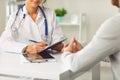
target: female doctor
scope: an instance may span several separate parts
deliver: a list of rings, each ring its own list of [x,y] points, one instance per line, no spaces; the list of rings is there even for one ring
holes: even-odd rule
[[[16,12],[11,15],[9,19],[6,27],[3,33],[2,34],[0,39],[1,49],[6,52],[12,52],[19,53],[23,52],[26,53],[30,53],[29,55],[34,57],[32,58],[42,58],[36,54],[38,52],[42,50],[48,45],[50,45],[60,40],[63,36],[62,32],[59,26],[57,26],[56,19],[56,17],[53,11],[48,8],[42,7],[44,6],[38,6],[43,4],[44,0],[26,0],[26,3],[21,6]],[[62,43],[55,48],[55,49],[59,51],[61,50],[62,44]]]
[[[66,66],[67,64],[68,66],[71,70],[75,72],[77,71],[84,72],[88,70],[94,66],[96,64],[107,56],[109,56],[111,64],[113,76],[113,80],[120,80],[120,13],[119,13],[114,16],[110,18],[103,23],[98,31],[92,40],[87,46],[82,49],[82,46],[73,38],[69,44],[69,45],[64,46],[63,51],[64,53],[62,55],[62,59]],[[112,0],[112,4],[118,7],[119,9],[120,5],[120,0]]]

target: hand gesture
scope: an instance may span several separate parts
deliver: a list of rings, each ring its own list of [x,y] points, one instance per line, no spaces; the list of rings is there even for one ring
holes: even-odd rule
[[[65,52],[69,51],[70,52],[74,53],[82,49],[83,48],[81,44],[74,38],[72,38],[69,44],[65,45],[64,46],[62,51]]]

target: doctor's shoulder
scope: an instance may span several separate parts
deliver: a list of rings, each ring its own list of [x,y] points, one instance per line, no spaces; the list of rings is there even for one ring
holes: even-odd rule
[[[14,20],[16,16],[17,18],[20,13],[17,15],[15,14],[17,14],[17,10],[13,12],[8,16],[8,21],[6,22],[9,22],[10,20],[10,22]]]
[[[14,12],[10,14],[7,18],[7,22],[6,27],[9,27],[12,23],[14,20],[16,16],[16,13]]]
[[[10,13],[8,19],[14,16],[16,16],[18,10],[13,11],[11,14]]]
[[[49,15],[53,15],[54,14],[54,10],[51,9],[47,7],[44,7],[43,10],[45,11],[46,15],[49,14]]]
[[[14,15],[15,17],[15,12],[14,12],[10,14],[9,15],[7,19],[9,20],[13,18]]]

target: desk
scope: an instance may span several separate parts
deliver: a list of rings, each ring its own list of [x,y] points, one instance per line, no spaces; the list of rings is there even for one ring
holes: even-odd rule
[[[42,80],[40,79],[45,80],[43,79],[48,80],[72,80],[79,76],[81,73],[82,75],[82,73],[78,71],[79,72],[74,73],[69,70],[63,66],[60,60],[58,59],[60,59],[60,55],[55,55],[56,60],[57,60],[56,62],[52,62],[38,63],[25,63],[21,62],[21,55],[19,54],[3,53],[1,54],[0,55],[0,76],[5,76],[14,77],[18,78],[16,77],[23,77],[30,78],[30,80],[32,79],[33,80],[36,78]],[[92,75],[95,76],[96,78],[96,75]],[[97,80],[99,80],[98,78]]]

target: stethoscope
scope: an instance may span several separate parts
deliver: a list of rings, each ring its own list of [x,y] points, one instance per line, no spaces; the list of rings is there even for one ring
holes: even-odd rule
[[[16,13],[15,18],[11,26],[11,30],[14,32],[18,32],[18,30],[23,20],[25,19],[26,15],[27,14],[23,14],[23,16],[20,22],[19,23],[17,28],[15,28],[17,27],[13,28],[14,25],[20,10],[22,10],[23,13],[23,8],[25,5],[24,3],[18,10]],[[48,25],[46,16],[43,10],[40,6],[38,6],[41,11],[44,18],[45,29],[44,38],[45,41],[48,42]],[[14,33],[17,34],[18,34],[19,33]],[[17,37],[18,35],[15,36]]]

